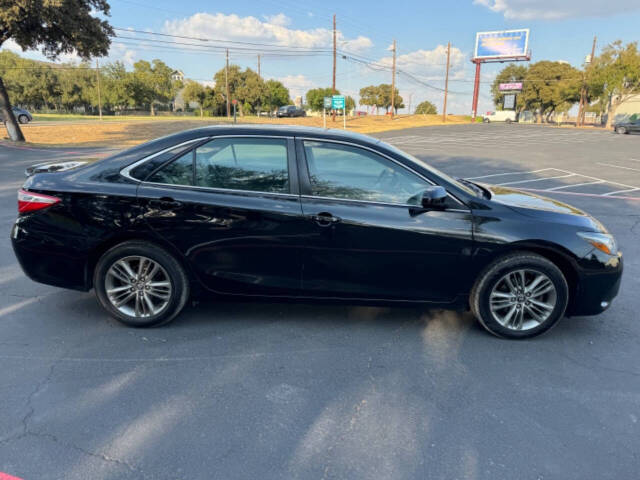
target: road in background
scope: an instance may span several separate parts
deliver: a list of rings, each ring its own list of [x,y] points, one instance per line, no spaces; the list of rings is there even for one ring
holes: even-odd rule
[[[145,331],[123,327],[103,313],[92,294],[62,290],[31,282],[20,272],[7,237],[16,213],[16,191],[24,179],[23,168],[39,161],[81,156],[85,151],[0,148],[0,256],[0,471],[28,479],[168,479],[255,478],[532,479],[635,479],[640,466],[637,447],[640,436],[640,303],[640,201],[575,187],[545,193],[596,215],[615,234],[626,257],[622,290],[610,309],[600,316],[566,319],[545,336],[525,341],[504,341],[486,334],[468,314],[418,309],[246,302],[203,303],[187,309],[172,325]],[[609,133],[494,124],[425,128],[379,134],[454,176],[490,176],[505,183],[566,175],[563,171],[640,187],[640,172],[604,167],[599,162],[632,168],[640,150],[640,136],[617,136]],[[571,176],[520,184],[542,190],[585,181]],[[105,153],[91,149],[89,157]]]

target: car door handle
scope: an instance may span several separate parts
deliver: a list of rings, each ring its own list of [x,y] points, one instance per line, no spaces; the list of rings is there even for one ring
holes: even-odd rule
[[[159,199],[153,199],[149,201],[149,205],[154,208],[165,209],[177,209],[182,207],[182,202],[177,201],[170,197],[162,197]]]
[[[319,226],[326,227],[337,223],[341,221],[341,219],[327,212],[323,212],[310,216]]]

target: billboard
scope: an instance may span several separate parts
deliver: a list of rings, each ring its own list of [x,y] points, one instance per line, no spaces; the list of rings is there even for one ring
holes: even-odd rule
[[[503,58],[522,57],[527,56],[529,40],[529,29],[520,29],[518,30],[511,30],[487,32],[480,32],[476,34],[476,43],[475,47],[474,58],[478,59],[487,58]]]

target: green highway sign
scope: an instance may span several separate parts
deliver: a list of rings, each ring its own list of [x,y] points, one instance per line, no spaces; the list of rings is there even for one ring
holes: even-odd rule
[[[332,107],[332,97],[328,96],[324,97],[324,108],[327,109],[331,109]]]
[[[335,109],[344,109],[345,107],[345,99],[344,95],[333,95],[332,98],[332,108]]]

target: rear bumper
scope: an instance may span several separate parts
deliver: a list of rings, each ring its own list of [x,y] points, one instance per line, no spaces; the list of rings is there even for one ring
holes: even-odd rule
[[[623,270],[623,261],[621,253],[611,256],[595,250],[587,258],[583,259],[578,281],[577,291],[568,311],[568,315],[577,316],[598,314],[607,310],[618,293],[620,288]]]
[[[56,237],[52,235],[33,234],[22,228],[18,218],[11,231],[12,246],[21,268],[28,277],[37,282],[64,288],[85,291],[89,290],[90,283],[87,277],[87,255],[73,239]]]

